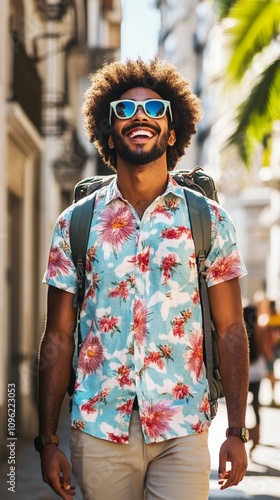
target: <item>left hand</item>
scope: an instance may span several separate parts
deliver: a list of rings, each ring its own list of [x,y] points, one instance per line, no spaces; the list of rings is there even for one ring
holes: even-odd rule
[[[219,468],[218,472],[219,476],[219,485],[221,490],[234,486],[238,485],[239,483],[244,477],[247,469],[248,463],[247,455],[244,443],[242,441],[239,437],[231,436],[226,439],[222,445],[220,450],[219,461]],[[231,462],[231,469],[226,470],[226,462]]]

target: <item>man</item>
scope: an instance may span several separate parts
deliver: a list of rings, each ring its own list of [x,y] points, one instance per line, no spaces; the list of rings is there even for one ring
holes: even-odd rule
[[[175,166],[189,144],[201,115],[200,102],[192,92],[189,84],[171,64],[156,58],[149,62],[139,60],[107,64],[92,77],[83,108],[86,130],[106,163],[117,172],[117,179],[97,193],[87,252],[85,297],[81,313],[82,345],[80,349],[71,414],[71,452],[72,468],[85,499],[148,500],[157,498],[175,500],[207,500],[209,491],[210,460],[207,441],[210,418],[207,381],[202,358],[202,321],[194,247],[183,189],[168,174]],[[212,244],[206,263],[211,311],[219,334],[220,366],[227,406],[229,432],[220,450],[219,479],[222,489],[239,484],[245,473],[248,462],[243,440],[248,383],[248,348],[242,313],[239,278],[247,272],[236,248],[234,227],[227,213],[217,204],[209,200],[212,223]],[[41,444],[41,458],[43,479],[65,500],[76,494],[71,482],[69,462],[57,445],[56,433],[61,405],[68,385],[74,348],[73,336],[76,314],[73,304],[77,276],[69,244],[69,226],[73,205],[58,218],[53,236],[45,282],[49,285],[47,323],[41,346],[41,366],[39,380],[39,411]],[[226,470],[226,461],[231,462],[231,470]]]

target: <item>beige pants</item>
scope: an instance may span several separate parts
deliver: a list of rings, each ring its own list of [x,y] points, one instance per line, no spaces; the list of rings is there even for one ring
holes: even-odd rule
[[[71,455],[73,472],[81,489],[84,500],[207,500],[209,492],[210,458],[208,448],[208,430],[203,433],[169,440],[154,444],[145,444],[142,433],[138,411],[133,411],[130,427],[130,444],[115,443],[95,438],[78,430],[72,429],[71,434]]]

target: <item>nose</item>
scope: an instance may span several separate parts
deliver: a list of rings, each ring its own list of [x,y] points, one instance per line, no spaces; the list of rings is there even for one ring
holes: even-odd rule
[[[145,112],[143,106],[139,104],[137,107],[135,114],[133,117],[133,119],[139,120],[140,118],[144,119],[148,119],[148,117]]]

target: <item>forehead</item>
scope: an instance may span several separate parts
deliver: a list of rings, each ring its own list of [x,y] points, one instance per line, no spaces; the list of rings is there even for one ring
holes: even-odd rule
[[[128,90],[120,96],[120,99],[129,99],[133,100],[144,101],[148,99],[155,99],[153,98],[161,99],[161,96],[156,92],[150,89],[143,87],[136,87]]]

